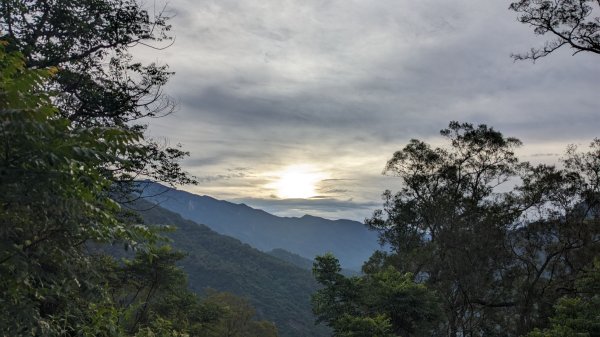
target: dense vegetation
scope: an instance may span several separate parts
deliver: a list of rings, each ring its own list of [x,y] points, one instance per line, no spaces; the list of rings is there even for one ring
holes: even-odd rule
[[[313,298],[315,314],[335,328],[337,336],[360,336],[367,319],[382,332],[377,335],[386,336],[389,331],[406,336],[522,336],[535,329],[548,329],[545,333],[535,330],[531,336],[572,336],[568,331],[596,337],[598,321],[596,304],[600,295],[592,280],[597,280],[600,251],[600,140],[594,140],[586,152],[570,146],[560,168],[549,165],[533,165],[518,160],[514,153],[520,142],[484,125],[475,126],[453,122],[442,133],[449,146],[436,148],[414,139],[388,162],[386,170],[403,180],[403,188],[397,193],[386,191],[384,209],[376,212],[367,222],[391,248],[392,252],[377,252],[363,267],[364,277],[347,279],[341,276],[334,257],[320,257],[315,265],[315,275],[324,288]],[[375,295],[390,286],[394,301]],[[437,321],[432,321],[435,309],[442,312]],[[392,284],[374,280],[387,279],[391,272]],[[411,317],[409,321],[396,320],[407,315]],[[434,295],[438,301],[429,300]]]
[[[19,0],[2,0],[0,4],[0,39],[8,43],[5,48],[9,52],[19,52],[27,68],[36,69],[52,68],[61,70],[48,79],[48,88],[54,92],[53,104],[57,107],[57,115],[68,120],[72,126],[82,129],[93,128],[110,128],[126,132],[136,139],[128,144],[131,150],[120,154],[123,162],[102,173],[112,181],[110,188],[128,195],[132,186],[131,182],[140,176],[168,183],[191,183],[195,182],[181,169],[178,161],[188,154],[177,147],[172,148],[166,147],[145,135],[146,126],[139,121],[145,117],[153,117],[171,113],[173,106],[172,100],[162,93],[162,89],[172,74],[167,66],[154,63],[145,64],[136,60],[129,51],[136,46],[160,47],[170,41],[168,17],[164,11],[150,12],[137,0],[55,0],[41,1]]]
[[[323,326],[315,326],[310,304],[310,296],[317,290],[317,284],[308,271],[261,252],[233,238],[218,234],[207,227],[184,219],[180,215],[140,200],[136,206],[147,223],[156,224],[168,224],[176,226],[177,230],[167,234],[173,240],[172,245],[188,254],[181,262],[181,265],[189,277],[190,288],[198,293],[202,293],[208,288],[230,292],[248,299],[256,309],[258,318],[275,322],[281,336],[299,337],[306,336],[327,336],[329,330]]]

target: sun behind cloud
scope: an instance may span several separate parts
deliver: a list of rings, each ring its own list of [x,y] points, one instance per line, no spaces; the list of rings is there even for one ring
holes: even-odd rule
[[[303,199],[313,197],[317,195],[317,184],[324,178],[324,174],[311,165],[304,164],[302,165],[294,165],[286,167],[284,170],[276,174],[277,180],[273,183],[269,185],[276,190],[276,193],[279,198],[286,199]]]

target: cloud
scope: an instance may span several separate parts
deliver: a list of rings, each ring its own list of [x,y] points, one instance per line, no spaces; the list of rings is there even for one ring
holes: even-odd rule
[[[232,199],[233,202],[240,203],[244,203],[267,211],[280,216],[299,216],[307,214],[333,219],[346,218],[359,221],[362,221],[372,215],[372,210],[381,206],[377,202],[356,202],[352,200],[343,200],[321,197],[308,199],[283,199],[269,198],[265,199],[259,198],[244,198]]]
[[[379,175],[386,160],[412,137],[439,143],[438,132],[451,120],[486,123],[510,136],[524,140],[524,158],[536,153],[561,153],[567,143],[585,142],[597,136],[600,124],[596,94],[600,73],[596,56],[580,54],[572,58],[567,49],[533,64],[524,62],[514,63],[508,55],[542,44],[529,27],[518,23],[506,3],[473,0],[443,1],[382,0],[378,1],[338,0],[265,0],[260,2],[232,0],[208,0],[199,2],[188,0],[169,4],[176,15],[172,23],[177,43],[159,55],[176,73],[166,90],[181,104],[178,112],[165,118],[150,121],[150,132],[182,143],[193,155],[183,164],[195,175],[205,180],[194,191],[229,198],[268,196],[269,192],[261,190],[265,179],[261,174],[278,170],[288,165],[306,163],[316,164],[329,172],[332,179],[346,179],[324,189],[327,195],[358,200],[375,200],[391,181]],[[226,169],[239,166],[247,167],[251,170],[235,176]],[[158,57],[155,50],[142,56],[154,60]]]
[[[238,178],[243,178],[247,176],[247,174],[243,172],[236,172],[234,173],[222,174],[197,177],[197,181],[201,183],[218,181],[227,180]]]

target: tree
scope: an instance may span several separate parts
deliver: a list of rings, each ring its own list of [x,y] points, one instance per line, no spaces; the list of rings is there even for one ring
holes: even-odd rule
[[[188,291],[181,272],[174,264],[181,256],[164,246],[156,247],[160,239],[155,230],[145,226],[135,217],[128,216],[108,192],[114,181],[110,168],[127,165],[137,156],[143,156],[145,149],[138,146],[139,133],[118,127],[84,126],[65,118],[53,104],[53,93],[48,90],[49,79],[60,71],[56,68],[28,69],[20,52],[5,52],[6,42],[0,42],[0,175],[0,321],[0,332],[12,336],[119,336],[170,330],[175,335],[214,319],[205,315],[187,316],[184,323],[180,319],[185,316],[176,314],[182,305],[188,304],[189,313],[210,312],[198,309],[198,299]],[[131,263],[120,263],[113,257],[97,251],[93,247],[106,247],[114,242],[136,248],[136,257]],[[113,275],[128,275],[119,282],[113,282]]]
[[[596,260],[593,269],[588,272],[584,277],[577,282],[577,297],[562,297],[555,306],[555,313],[550,319],[552,324],[550,328],[542,330],[536,329],[527,335],[527,337],[564,337],[575,336],[596,337],[600,336],[600,260]]]
[[[127,257],[119,259],[113,257],[118,254],[108,247],[104,246],[97,254],[99,271],[104,276],[103,280],[107,286],[107,291],[118,315],[118,323],[123,335],[136,336],[202,336],[220,322],[226,311],[222,304],[208,303],[189,290],[187,276],[176,264],[186,255],[181,252],[175,251],[168,245],[164,244],[156,246],[152,245],[143,250],[139,250]]]
[[[324,287],[312,296],[313,311],[317,317],[317,322],[326,322],[334,331],[334,336],[342,337],[364,337],[371,336],[375,337],[410,336],[430,336],[429,328],[436,323],[438,316],[438,303],[433,295],[425,286],[414,283],[410,274],[402,274],[393,268],[389,268],[373,273],[368,273],[361,277],[346,277],[341,274],[341,268],[337,259],[331,254],[316,257],[313,272],[317,280]]]
[[[133,62],[127,50],[134,45],[165,39],[169,28],[162,13],[152,18],[136,1],[51,1],[8,1],[0,2],[0,212],[0,332],[12,336],[175,336],[199,335],[222,314],[222,309],[202,302],[188,290],[184,275],[175,265],[182,255],[159,243],[162,239],[155,231],[122,209],[119,201],[130,196],[132,184],[139,176],[174,183],[193,182],[181,169],[177,161],[187,154],[176,148],[165,148],[144,137],[145,126],[136,123],[137,119],[169,112],[170,103],[162,94],[160,89],[170,75],[166,67]],[[135,248],[133,259],[119,260],[105,252],[111,244],[123,244],[128,248]]]
[[[178,161],[188,154],[177,147],[168,147],[144,136],[146,126],[138,122],[142,118],[159,116],[170,113],[174,106],[172,100],[163,94],[162,88],[171,74],[166,65],[146,64],[135,61],[129,50],[135,46],[147,46],[151,48],[166,47],[170,39],[168,35],[170,27],[167,22],[169,18],[164,8],[155,13],[149,13],[137,0],[54,0],[42,1],[20,0],[5,0],[0,3],[0,39],[9,42],[8,49],[18,51],[23,55],[27,67],[37,69],[55,67],[61,69],[51,80],[52,88],[61,94],[53,98],[60,115],[81,127],[105,127],[118,128],[136,135],[136,146],[139,151],[129,153],[127,165],[115,165],[106,172],[114,183],[109,187],[120,194],[123,200],[127,199],[135,186],[130,183],[140,177],[173,184],[194,182],[179,166]]]
[[[255,314],[255,310],[247,300],[226,292],[219,292],[209,289],[203,303],[221,307],[222,313],[217,323],[210,326],[204,334],[209,337],[278,337],[277,330],[273,323],[266,321],[258,321],[254,319]]]
[[[562,169],[544,165],[536,166],[520,162],[513,150],[522,144],[517,139],[504,137],[501,133],[484,125],[452,123],[440,133],[448,139],[449,147],[433,148],[421,141],[413,140],[387,163],[386,170],[402,179],[404,187],[395,194],[386,190],[384,209],[377,211],[367,224],[380,232],[380,239],[391,246],[393,251],[376,253],[362,269],[370,273],[385,269],[391,266],[402,273],[411,273],[415,279],[435,291],[443,302],[444,324],[438,335],[457,336],[520,336],[535,327],[548,325],[548,318],[557,299],[574,291],[574,283],[599,253],[599,204],[600,141],[593,141],[589,152],[579,153],[575,147],[570,147]],[[511,188],[507,186],[519,181],[521,185]]]
[[[570,47],[574,54],[585,52],[600,54],[600,23],[599,18],[593,16],[593,10],[599,10],[600,3],[596,0],[520,0],[511,4],[509,8],[520,14],[518,20],[533,27],[536,35],[553,35],[554,39],[546,42],[542,48],[532,48],[528,53],[512,55],[515,60],[521,60],[530,59],[534,61],[551,53],[564,46]]]
[[[59,103],[63,114],[74,121],[94,123],[119,123],[138,119],[144,116],[156,116],[166,105],[154,105],[162,100],[161,89],[170,74],[165,66],[149,65],[133,62],[128,50],[135,45],[147,45],[171,39],[167,34],[170,29],[164,9],[151,15],[139,2],[132,0],[32,1],[26,0],[7,0],[0,3],[2,39],[8,41],[13,49],[20,51],[24,56],[28,68],[61,67],[62,71],[54,80],[65,95]]]
[[[5,53],[6,42],[1,44],[0,49],[0,188],[0,270],[2,276],[0,283],[0,330],[9,335],[67,335],[75,331],[90,329],[100,329],[108,335],[117,330],[114,309],[110,304],[99,275],[93,269],[94,258],[84,252],[86,241],[110,242],[115,239],[130,242],[151,239],[152,235],[143,227],[119,221],[120,208],[105,192],[112,182],[103,170],[112,166],[127,165],[127,155],[141,151],[135,144],[138,136],[135,132],[111,127],[79,127],[60,115],[51,102],[51,96],[47,90],[47,79],[56,73],[56,68],[32,70],[25,67],[25,63],[19,53]]]

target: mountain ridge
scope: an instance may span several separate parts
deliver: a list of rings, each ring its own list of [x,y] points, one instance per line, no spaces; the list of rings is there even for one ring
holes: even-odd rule
[[[331,220],[307,214],[300,217],[280,217],[250,206],[217,199],[206,195],[197,195],[189,192],[178,190],[155,183],[144,183],[142,195],[147,199],[192,221],[204,224],[216,232],[236,238],[264,252],[280,248],[313,261],[315,256],[331,252],[337,257],[344,268],[355,270],[360,270],[361,266],[372,254],[376,250],[380,248],[376,233],[370,230],[363,224],[356,221],[343,219]]]

